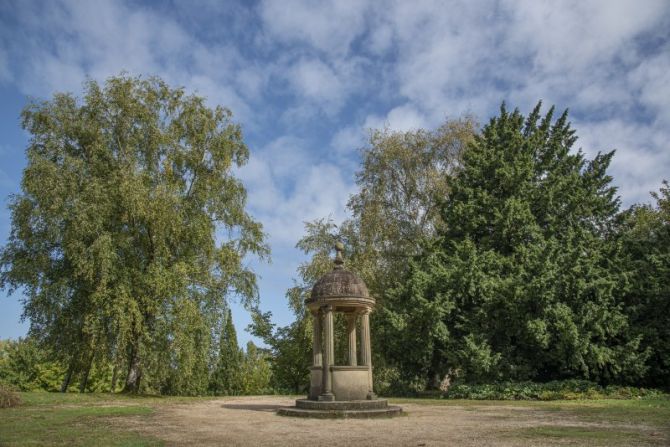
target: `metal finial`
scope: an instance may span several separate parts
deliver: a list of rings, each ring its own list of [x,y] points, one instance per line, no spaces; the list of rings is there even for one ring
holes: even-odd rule
[[[342,253],[344,250],[344,245],[340,242],[339,241],[335,243],[336,256],[334,261],[336,268],[342,268],[342,264],[344,264]]]

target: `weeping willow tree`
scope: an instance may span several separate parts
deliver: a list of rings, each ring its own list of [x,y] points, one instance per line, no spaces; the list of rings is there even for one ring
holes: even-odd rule
[[[24,294],[24,317],[30,321],[30,334],[67,368],[62,387],[64,391],[75,376],[84,381],[93,368],[111,368],[111,389],[119,381],[127,392],[148,390],[192,394],[206,391],[208,369],[217,353],[212,338],[220,332],[229,296],[237,295],[248,305],[257,300],[256,275],[243,263],[248,254],[264,258],[268,253],[261,226],[245,210],[246,190],[232,172],[247,161],[248,154],[239,125],[232,122],[230,111],[221,107],[209,108],[202,98],[171,87],[158,78],[143,79],[121,76],[108,79],[104,85],[88,81],[81,100],[70,94],[57,94],[49,101],[30,103],[22,113],[22,126],[31,135],[20,192],[10,198],[11,234],[0,254],[0,285],[11,292],[19,290]]]

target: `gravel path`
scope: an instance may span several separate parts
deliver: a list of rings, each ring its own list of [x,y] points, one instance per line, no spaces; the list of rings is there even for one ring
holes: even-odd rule
[[[582,421],[576,418],[534,408],[515,406],[470,406],[401,404],[407,415],[391,419],[365,420],[325,420],[282,417],[275,414],[277,407],[294,405],[294,400],[284,397],[263,396],[221,399],[188,404],[179,404],[158,407],[150,419],[123,421],[136,430],[163,440],[169,445],[230,446],[368,446],[519,446],[574,445],[607,445],[611,442],[597,439],[533,438],[520,434],[519,429],[537,427],[607,428],[607,425]],[[635,431],[643,433],[646,427],[631,427]],[[619,430],[626,429],[620,426],[610,428]],[[657,444],[651,439],[649,445]]]

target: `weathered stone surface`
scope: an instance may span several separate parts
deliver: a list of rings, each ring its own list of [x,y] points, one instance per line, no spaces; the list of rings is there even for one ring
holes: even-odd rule
[[[277,414],[284,416],[329,419],[344,419],[348,418],[355,419],[388,418],[398,416],[402,414],[402,409],[397,406],[391,406],[381,409],[351,410],[313,410],[291,407],[282,408],[277,411]]]
[[[386,399],[366,400],[337,401],[329,402],[322,402],[306,399],[298,399],[296,402],[296,407],[301,409],[322,410],[332,411],[339,410],[362,410],[381,409],[388,408],[388,402]]]
[[[357,303],[362,306],[373,307],[375,302],[374,298],[370,296],[367,287],[361,278],[355,274],[343,268],[343,263],[342,254],[343,246],[336,246],[337,252],[333,270],[320,278],[313,287],[310,297],[305,301],[307,305],[314,304],[322,305],[331,303],[340,305],[352,303],[355,307]]]
[[[369,298],[369,293],[367,287],[360,277],[349,271],[342,269],[335,269],[319,279],[312,289],[311,297],[311,301],[326,300],[330,297],[348,297]]]
[[[331,370],[333,386],[332,384],[333,393],[337,396],[337,400],[349,401],[356,400],[362,400],[366,399],[370,391],[369,386],[369,371],[367,366],[332,366]]]

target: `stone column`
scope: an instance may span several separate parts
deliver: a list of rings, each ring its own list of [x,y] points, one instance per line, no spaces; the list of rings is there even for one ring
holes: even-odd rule
[[[362,312],[361,321],[361,340],[362,360],[364,365],[368,367],[368,389],[369,387],[368,399],[373,399],[376,397],[373,392],[372,383],[372,370],[371,353],[370,332],[369,319],[370,309],[366,309]]]
[[[322,359],[321,336],[321,317],[320,313],[318,309],[311,311],[313,318],[313,366],[322,366]]]
[[[333,327],[333,307],[329,305],[322,307],[324,314],[324,334],[325,356],[323,359],[322,382],[323,381],[322,392],[317,399],[321,401],[332,401],[336,399],[332,392],[332,380],[330,368],[334,362],[334,350]]]
[[[357,316],[355,313],[347,314],[347,325],[349,345],[348,358],[350,366],[357,366],[357,354],[356,331],[356,322]]]

